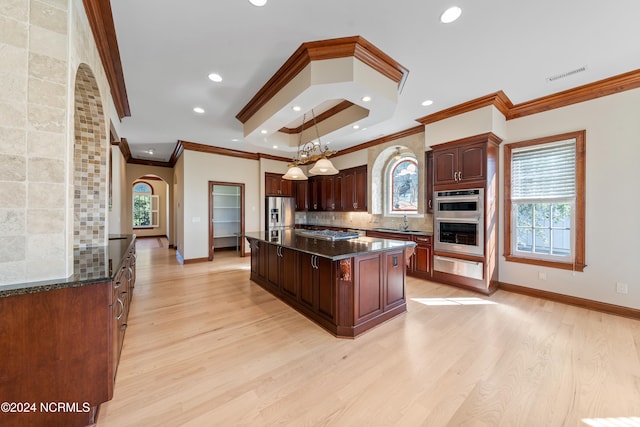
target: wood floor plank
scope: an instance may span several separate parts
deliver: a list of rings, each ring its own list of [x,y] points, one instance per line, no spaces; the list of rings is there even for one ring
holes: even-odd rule
[[[307,425],[440,426],[585,426],[585,419],[602,419],[602,424],[640,417],[640,322],[501,290],[488,297],[452,287],[408,277],[408,312],[352,340],[337,339],[249,280],[250,259],[230,252],[214,256],[214,262],[180,265],[164,240],[142,239],[138,240],[137,280],[113,400],[101,406],[97,426]]]

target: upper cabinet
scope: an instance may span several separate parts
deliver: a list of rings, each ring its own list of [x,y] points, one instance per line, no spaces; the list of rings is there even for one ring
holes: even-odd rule
[[[483,134],[472,137],[439,145],[433,147],[433,186],[437,189],[461,187],[466,188],[473,186],[481,187],[485,185],[488,174],[488,168],[494,167],[496,161],[493,151],[500,141],[494,134]],[[492,155],[488,156],[488,150],[492,151]]]
[[[342,171],[342,210],[347,211],[367,211],[367,165],[356,167]]]
[[[475,143],[458,147],[444,148],[440,149],[434,148],[433,158],[434,168],[434,186],[463,183],[474,181],[483,181],[486,177],[486,143]]]
[[[307,210],[312,211],[367,211],[367,165],[342,170],[339,174],[328,176],[314,176],[305,181],[298,181],[295,186],[296,210],[301,211]]]
[[[289,180],[282,179],[282,174],[272,173],[267,172],[265,175],[265,196],[279,196],[292,197],[294,196],[293,189],[293,182]]]
[[[425,212],[433,215],[433,191],[434,183],[433,160],[433,151],[426,151],[425,156]]]

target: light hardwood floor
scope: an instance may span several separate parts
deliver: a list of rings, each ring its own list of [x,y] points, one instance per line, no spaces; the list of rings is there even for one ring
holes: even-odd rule
[[[336,339],[249,280],[249,257],[241,258],[233,252],[217,255],[213,262],[180,266],[164,239],[139,239],[136,285],[113,400],[101,406],[97,426],[258,426],[267,425],[320,426],[521,426],[640,425],[640,322],[499,290],[490,297],[418,279],[408,278],[408,312],[353,340]]]

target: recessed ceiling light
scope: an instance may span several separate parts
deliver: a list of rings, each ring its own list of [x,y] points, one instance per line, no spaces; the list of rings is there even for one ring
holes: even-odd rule
[[[364,102],[368,102],[371,101],[371,97],[369,96],[364,96],[360,99]]]
[[[263,129],[262,131],[261,129],[261,134],[266,134],[269,132],[265,129]]]
[[[273,146],[274,149],[278,149],[278,146],[276,145]]]
[[[233,142],[238,142],[241,140],[237,138],[234,138],[230,140]]]
[[[151,148],[147,150],[147,153],[150,155],[154,155],[155,152],[153,148]]]
[[[301,107],[298,105],[295,106],[294,107],[293,105],[292,110],[297,112],[301,111]]]
[[[426,100],[421,103],[422,106],[429,106],[433,104],[433,101],[431,100]]]
[[[454,6],[453,6],[444,11],[441,16],[440,19],[442,23],[451,23],[458,19],[461,15],[462,11],[460,7]]]
[[[193,108],[193,111],[200,114],[204,113],[206,111],[202,108],[200,107],[197,107]]]
[[[212,73],[208,75],[208,78],[214,82],[220,82],[222,81],[222,77],[218,74],[216,73]]]
[[[252,5],[260,7],[265,5],[267,2],[267,0],[249,0],[249,1]]]
[[[360,127],[360,126],[356,124],[357,125],[353,125],[353,129],[359,129]]]

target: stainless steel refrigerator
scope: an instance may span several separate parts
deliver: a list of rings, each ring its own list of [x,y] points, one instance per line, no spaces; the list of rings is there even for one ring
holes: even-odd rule
[[[295,199],[291,197],[267,197],[265,205],[265,230],[292,229],[295,225]]]

